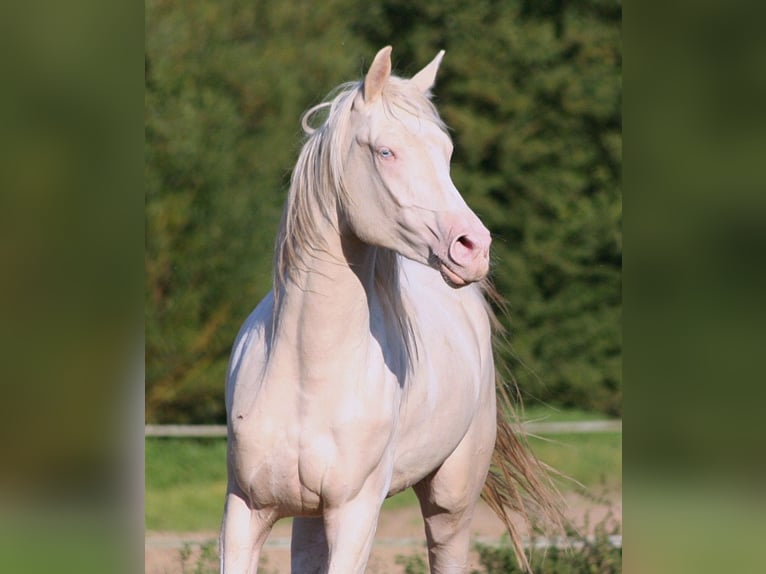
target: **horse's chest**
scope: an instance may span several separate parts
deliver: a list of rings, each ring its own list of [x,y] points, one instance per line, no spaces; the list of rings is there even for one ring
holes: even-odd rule
[[[371,474],[385,471],[393,455],[392,439],[397,421],[397,393],[390,391],[391,386],[398,388],[395,381],[371,381],[369,377],[352,377],[342,381],[333,381],[333,387],[326,381],[313,381],[306,386],[294,385],[295,392],[279,402],[271,402],[271,393],[263,393],[255,408],[242,418],[233,420],[238,476],[257,500],[298,507],[303,511],[315,509],[320,500],[343,499],[352,496]]]

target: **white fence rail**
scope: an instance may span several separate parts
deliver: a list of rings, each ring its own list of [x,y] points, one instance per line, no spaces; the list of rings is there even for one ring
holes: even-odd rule
[[[622,433],[622,420],[594,420],[592,421],[549,422],[529,422],[524,424],[525,431],[530,434],[570,434],[593,433]]]
[[[524,424],[524,429],[528,434],[535,435],[598,433],[622,433],[622,420],[595,420],[593,421],[551,422],[529,422]],[[226,437],[226,425],[145,425],[145,437],[187,437],[191,438]]]
[[[150,437],[190,437],[194,438],[213,437],[225,437],[227,433],[227,427],[224,425],[145,425],[145,436]]]

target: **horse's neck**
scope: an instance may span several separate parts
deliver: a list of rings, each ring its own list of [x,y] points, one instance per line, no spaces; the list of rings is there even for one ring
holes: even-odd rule
[[[310,370],[310,378],[322,377],[324,369],[331,370],[350,356],[354,351],[363,352],[365,339],[370,337],[370,297],[374,294],[375,250],[354,240],[345,240],[338,236],[329,238],[325,249],[304,257],[301,265],[291,271],[290,277],[284,284],[279,303],[277,341],[288,354],[295,354],[294,359],[300,370]]]

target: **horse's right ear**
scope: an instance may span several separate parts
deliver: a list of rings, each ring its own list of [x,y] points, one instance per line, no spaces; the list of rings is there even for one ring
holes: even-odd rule
[[[423,93],[427,93],[435,83],[436,75],[445,52],[444,50],[441,50],[430,63],[411,78],[411,80]]]
[[[390,77],[392,68],[390,55],[392,50],[392,46],[386,46],[377,53],[368,71],[364,80],[364,97],[365,103],[372,103],[382,92],[384,86]]]

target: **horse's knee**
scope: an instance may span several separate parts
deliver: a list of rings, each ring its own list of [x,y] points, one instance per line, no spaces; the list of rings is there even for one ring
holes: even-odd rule
[[[220,560],[220,570],[222,574],[249,574],[256,571],[261,549],[271,529],[276,518],[275,512],[270,509],[252,509],[245,498],[237,489],[233,488],[227,493],[224,513],[219,540]]]

